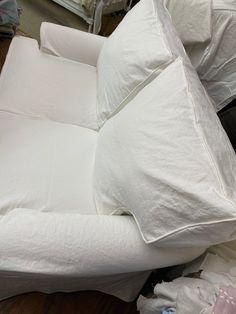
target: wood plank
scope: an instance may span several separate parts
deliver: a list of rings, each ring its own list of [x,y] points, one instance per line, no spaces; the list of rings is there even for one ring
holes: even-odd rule
[[[126,303],[114,297],[99,292],[85,291],[86,292],[68,293],[57,293],[49,295],[40,293],[31,293],[18,296],[0,302],[0,314],[137,314],[136,307],[136,303]]]
[[[0,72],[5,61],[6,56],[9,48],[10,42],[11,44],[11,39],[4,39],[0,38]]]

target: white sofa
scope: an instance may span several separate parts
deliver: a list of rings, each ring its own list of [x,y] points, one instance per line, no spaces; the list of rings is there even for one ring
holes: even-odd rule
[[[31,291],[52,292],[56,291],[99,290],[129,301],[135,298],[152,269],[188,262],[198,256],[211,244],[235,238],[234,188],[235,182],[234,174],[230,172],[235,166],[235,156],[209,100],[188,59],[166,12],[159,2],[143,0],[129,13],[110,39],[43,22],[41,29],[41,49],[35,40],[21,37],[14,37],[0,79],[0,189],[0,299]],[[220,136],[225,144],[213,145]],[[143,219],[134,211],[143,208]],[[143,113],[138,113],[141,104],[147,106]],[[193,105],[202,109],[193,114]],[[117,209],[117,215],[104,215]],[[122,140],[116,132],[117,126],[121,131]],[[186,86],[189,71],[191,84]],[[157,105],[148,108],[153,101],[157,101]],[[196,125],[202,125],[202,131],[197,130]],[[172,85],[173,99],[168,88]],[[157,28],[150,29],[149,22]],[[140,163],[139,158],[147,158]],[[135,218],[128,215],[129,210]]]
[[[50,188],[48,184],[53,185],[55,190],[50,192],[58,196],[50,205],[55,211],[51,211],[40,202],[33,204],[25,198],[17,207],[12,210],[1,204],[0,236],[0,300],[13,295],[33,291],[53,292],[58,291],[97,290],[114,295],[127,301],[133,300],[141,289],[152,269],[183,263],[193,259],[203,252],[203,248],[173,249],[156,249],[145,244],[141,238],[133,218],[128,216],[98,216],[93,200],[92,189],[92,176],[98,133],[97,119],[95,114],[96,98],[96,65],[99,52],[106,38],[51,24],[43,23],[41,30],[41,52],[36,41],[28,38],[16,37],[13,41],[1,77],[1,134],[5,134],[6,140],[1,149],[12,173],[5,173],[6,164],[1,167],[1,175],[8,183],[1,181],[1,185],[11,189],[12,203],[17,202],[19,190],[25,190],[36,199],[38,194],[47,193]],[[8,95],[6,99],[2,92],[6,85],[11,89],[13,99]],[[54,183],[50,180],[52,168],[55,172]],[[54,158],[50,157],[52,145]],[[80,204],[79,208],[74,206],[75,202]],[[19,99],[19,93],[26,96]],[[33,107],[27,108],[30,103]]]

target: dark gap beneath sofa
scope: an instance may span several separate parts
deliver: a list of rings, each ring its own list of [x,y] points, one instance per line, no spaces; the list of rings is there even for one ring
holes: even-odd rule
[[[218,115],[225,130],[228,136],[235,151],[236,153],[236,99],[233,100],[233,101],[220,111],[219,110]]]

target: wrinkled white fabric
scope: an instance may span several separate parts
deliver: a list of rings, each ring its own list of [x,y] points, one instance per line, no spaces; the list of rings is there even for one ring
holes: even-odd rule
[[[190,261],[205,250],[201,248],[187,248],[180,250],[159,249],[146,245],[142,239],[133,218],[128,216],[118,217],[98,216],[93,202],[92,179],[95,150],[97,143],[97,132],[89,129],[93,121],[94,106],[90,102],[96,92],[95,68],[60,57],[57,57],[40,52],[34,39],[16,38],[13,42],[0,79],[0,188],[1,192],[0,203],[0,299],[31,291],[53,292],[58,291],[97,290],[114,295],[126,301],[131,301],[136,297],[152,269]],[[75,94],[70,95],[70,83]]]
[[[186,286],[182,287],[178,294],[176,305],[177,303],[176,309],[176,313],[187,314],[213,314],[213,310],[216,299],[220,289],[218,286],[217,288],[212,285],[208,285],[207,283],[202,280],[202,285],[194,285],[194,287],[190,286],[190,287]]]
[[[96,91],[97,79],[96,68],[91,66],[63,58],[51,56],[40,51],[36,40],[24,37],[15,37],[12,42],[5,64],[0,77],[0,110],[48,120],[52,120],[68,124],[72,124],[96,130],[98,129],[96,109]]]
[[[132,217],[126,216],[118,217],[90,215],[81,215],[80,212],[66,213],[41,212],[34,209],[15,208],[7,214],[0,216],[0,299],[31,291],[53,292],[58,291],[97,290],[117,296],[123,300],[130,301],[135,298],[148,276],[151,269],[187,262],[202,253],[203,249],[188,249],[180,250],[156,249],[145,244],[141,238],[136,225]]]
[[[180,38],[184,45],[208,42],[211,38],[212,26],[212,0],[161,0],[171,14],[172,20]]]
[[[232,241],[219,245],[210,247],[209,249],[209,253],[210,252],[217,255],[222,258],[226,259],[227,260],[231,259],[232,260],[236,260],[236,241]]]
[[[0,126],[1,175],[0,180],[2,194],[0,212],[0,299],[17,294],[32,291],[42,291],[46,292],[94,289],[115,295],[127,301],[133,300],[152,269],[187,262],[202,253],[202,248],[183,248],[179,249],[157,248],[144,244],[133,218],[126,216],[119,217],[97,216],[91,194],[91,174],[93,170],[94,153],[97,142],[97,133],[89,129],[96,129],[96,87],[97,79],[95,67],[69,60],[64,58],[76,55],[68,49],[64,57],[57,57],[40,52],[34,39],[16,38],[12,43],[6,63],[0,79],[0,107],[2,120]],[[169,20],[165,20],[166,38],[174,38]],[[228,174],[228,168],[219,172],[229,183],[232,178]],[[173,48],[182,54],[183,50],[173,44]],[[224,163],[230,161],[230,154],[224,158]],[[94,54],[87,62],[96,60]]]
[[[158,246],[169,247],[207,246],[236,238],[235,237],[236,207],[235,203],[236,197],[236,159],[235,154],[210,101],[193,68],[184,64],[182,60],[178,59],[170,65],[155,79],[147,86],[124,108],[106,123],[99,132],[95,166],[95,198],[98,211],[103,214],[119,214],[124,212],[133,214],[139,227],[145,242]]]
[[[83,214],[91,213],[96,215],[96,208],[93,199],[93,171],[96,145],[97,143],[97,132],[85,128],[37,119],[32,119],[22,116],[5,112],[0,112],[0,189],[1,193],[0,202],[0,216],[18,207],[35,209],[36,211],[68,213],[75,212]]]
[[[177,314],[181,313],[182,314],[213,314],[216,301],[223,287],[236,287],[236,255],[236,248],[235,243],[227,243],[212,247],[209,249],[207,254],[201,257],[201,263],[197,260],[185,269],[185,274],[193,271],[198,273],[201,269],[200,279],[193,278],[181,277],[173,281],[173,282],[157,284],[154,289],[154,295],[151,299],[140,296],[137,303],[139,309],[141,314],[157,314],[161,313],[162,308],[174,307]]]
[[[201,80],[215,103],[216,112],[220,110],[230,102],[234,98],[236,98],[236,42],[235,38],[236,28],[236,2],[233,0],[213,0],[212,25],[212,35],[210,43],[187,45],[186,50],[192,62],[198,73]]]
[[[151,300],[142,296],[138,298],[137,306],[140,311],[140,314],[161,314],[163,308],[174,308],[178,314],[199,314],[202,309],[208,309],[212,310],[215,303],[217,294],[220,288],[214,286],[207,282],[201,279],[197,279],[187,278],[181,277],[169,283],[165,282],[156,285],[154,289],[154,296]]]
[[[42,22],[40,30],[40,37],[41,51],[57,56],[72,60],[86,64],[96,67],[99,54],[104,43],[107,39],[106,37],[100,36],[70,28],[55,24],[46,22]]]
[[[125,17],[109,38],[105,41],[98,59],[97,70],[98,68],[98,84],[97,105],[98,121],[100,126],[108,119],[118,111],[122,109],[133,97],[165,68],[171,62],[180,55],[186,57],[183,47],[172,24],[168,13],[159,0],[141,0]]]

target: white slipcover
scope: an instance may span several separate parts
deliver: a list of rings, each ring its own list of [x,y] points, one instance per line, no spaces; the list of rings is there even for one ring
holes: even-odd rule
[[[105,214],[120,214],[124,212],[133,214],[145,242],[154,244],[159,247],[174,247],[207,246],[236,239],[236,159],[234,151],[207,95],[193,67],[179,58],[165,69],[162,73],[140,92],[127,106],[105,123],[99,133],[95,162],[95,196],[98,212]]]
[[[143,241],[133,218],[128,216],[117,217],[97,216],[91,192],[94,154],[97,143],[97,132],[93,130],[97,127],[95,116],[96,72],[95,64],[103,42],[100,37],[45,23],[42,28],[42,50],[39,52],[36,40],[16,37],[13,41],[0,79],[0,181],[0,300],[16,294],[32,291],[54,292],[56,291],[97,290],[112,294],[127,301],[134,300],[152,269],[186,262],[203,253],[204,248],[166,249],[157,249],[147,245]]]
[[[141,238],[136,225],[132,217],[124,216],[119,217],[111,216],[81,215],[79,207],[77,213],[70,214],[44,213],[29,209],[17,208],[6,215],[1,215],[0,224],[0,299],[6,298],[18,294],[33,291],[40,291],[50,293],[58,291],[97,290],[114,295],[126,301],[131,301],[136,297],[150,273],[148,270],[186,262],[192,260],[204,251],[200,248],[192,248],[179,250],[157,249],[146,245]]]
[[[37,41],[27,38],[20,38],[16,37],[12,43],[8,54],[7,65],[3,70],[2,76],[6,77],[2,81],[0,87],[1,100],[0,105],[0,110],[5,110],[13,113],[57,121],[64,123],[78,125],[96,130],[98,128],[96,110],[96,86],[97,82],[96,67],[89,65],[62,58],[56,58],[41,52],[38,47]],[[7,75],[4,74],[7,70]]]
[[[162,0],[162,2],[167,8],[171,15],[172,21],[174,25],[183,44],[185,45],[208,42],[211,38],[212,28],[212,18],[211,20],[212,12],[212,0]]]
[[[158,13],[152,21],[160,26],[160,42],[165,42],[163,56],[164,68],[159,67],[159,76],[154,81],[148,80],[136,97],[121,106],[97,133],[98,127],[96,96],[100,76],[96,68],[99,54],[112,40],[49,24],[42,24],[42,44],[40,52],[35,40],[18,37],[13,40],[5,65],[0,77],[0,175],[0,298],[34,290],[47,292],[92,289],[110,293],[128,301],[134,299],[152,269],[187,262],[203,252],[202,246],[235,237],[235,156],[204,91],[191,67],[168,16],[158,0],[143,0],[136,9],[142,8]],[[167,233],[177,227],[185,231],[178,237],[163,237],[159,248],[144,243],[133,217],[127,216],[97,216],[92,187],[95,158],[96,162],[96,187],[103,194],[98,208],[107,212],[113,208],[113,201],[126,211],[139,211],[142,222],[146,229],[144,237],[147,242],[155,242],[159,234]],[[152,71],[145,61],[141,70],[131,83],[143,82],[142,73]],[[122,71],[129,67],[132,59],[116,55]],[[149,49],[155,54],[150,37],[142,55]],[[150,23],[149,15],[138,13],[137,17],[146,18],[145,26]],[[126,47],[143,44],[142,40],[138,42],[133,38]],[[158,201],[164,204],[161,214],[155,211]],[[198,223],[190,229],[184,227],[189,221]],[[133,30],[127,29],[121,36],[131,36]],[[138,58],[130,69],[140,67]],[[108,74],[108,80],[116,80],[115,75]],[[156,194],[161,185],[163,193]],[[128,79],[134,73],[128,70]],[[111,100],[108,107],[115,105]],[[117,45],[121,44],[119,35]],[[133,16],[135,25],[138,20]],[[140,219],[136,217],[140,226]]]
[[[85,128],[39,119],[30,119],[22,115],[17,115],[2,111],[0,113],[0,132],[1,136],[0,145],[1,149],[0,160],[0,185],[1,189],[0,206],[0,214],[7,213],[17,207],[34,209],[38,211],[48,212],[69,213],[77,213],[79,208],[81,214],[96,214],[96,209],[93,200],[93,192],[92,183],[94,163],[97,140],[97,132]]]
[[[41,51],[53,55],[86,64],[96,67],[98,59],[101,49],[107,38],[100,36],[96,36],[92,34],[84,32],[79,32],[78,30],[72,29],[55,24],[49,23],[42,23],[40,31],[41,37]]]
[[[210,42],[186,45],[186,50],[190,58],[192,63],[196,69],[203,84],[214,101],[216,111],[220,110],[236,97],[236,39],[235,41],[236,33],[236,2],[233,0],[213,0],[212,21],[212,34]]]
[[[161,71],[179,55],[186,57],[186,55],[181,42],[172,26],[168,13],[164,8],[160,1],[152,0],[140,1],[125,17],[114,32],[104,44],[99,55],[97,67],[98,73],[97,107],[98,121],[100,126],[108,119],[124,107],[146,85],[162,72]]]

